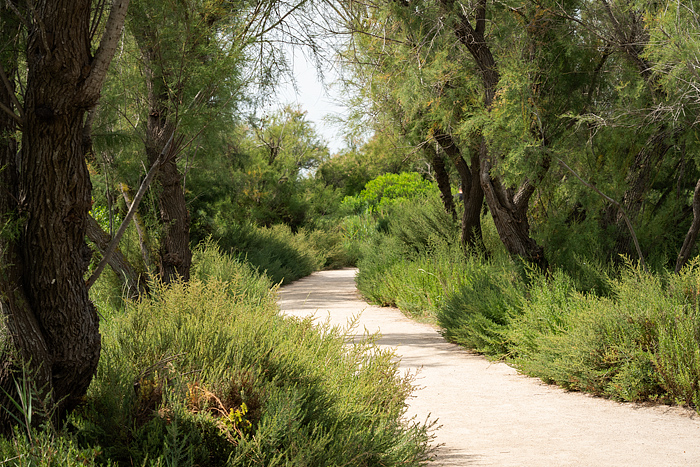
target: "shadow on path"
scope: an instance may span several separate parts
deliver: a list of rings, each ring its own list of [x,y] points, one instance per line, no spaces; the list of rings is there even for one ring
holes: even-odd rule
[[[303,317],[314,314],[318,321],[330,320],[331,324],[345,326],[349,319],[360,314],[356,335],[362,336],[364,330],[381,333],[380,345],[394,348],[400,359],[400,368],[418,373],[416,383],[419,388],[409,402],[407,417],[419,420],[436,419],[441,427],[436,433],[437,448],[435,466],[619,466],[642,467],[700,466],[700,421],[694,411],[682,408],[621,403],[563,390],[521,375],[508,365],[490,361],[445,341],[434,327],[414,322],[395,309],[370,306],[358,298],[354,282],[355,269],[319,272],[280,289],[279,303],[283,314]]]

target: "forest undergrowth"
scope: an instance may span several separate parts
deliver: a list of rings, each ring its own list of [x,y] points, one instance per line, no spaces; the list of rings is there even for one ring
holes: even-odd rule
[[[636,262],[622,258],[617,261],[590,255],[571,254],[567,261],[542,271],[509,257],[500,244],[492,222],[485,215],[482,220],[487,255],[482,251],[463,252],[452,218],[439,209],[439,200],[434,197],[427,200],[405,201],[381,212],[373,221],[376,228],[368,228],[362,243],[357,284],[362,294],[373,303],[398,307],[412,318],[436,322],[447,339],[494,359],[503,359],[524,373],[571,390],[580,390],[622,401],[650,401],[700,407],[700,315],[697,308],[700,291],[700,260],[694,259],[678,275],[661,267],[651,272]]]
[[[0,457],[7,465],[44,466],[112,465],[117,466],[207,466],[344,465],[367,466],[394,465],[421,465],[429,458],[431,426],[404,417],[407,399],[414,389],[412,376],[400,373],[392,353],[378,348],[372,338],[347,345],[346,329],[313,326],[311,321],[280,317],[276,303],[276,285],[255,267],[223,252],[210,240],[195,251],[192,279],[187,283],[151,284],[150,296],[116,306],[108,272],[93,291],[93,299],[101,315],[102,350],[99,367],[85,400],[63,426],[54,426],[35,389],[18,379],[18,394],[14,395],[24,414],[12,437],[0,438]]]

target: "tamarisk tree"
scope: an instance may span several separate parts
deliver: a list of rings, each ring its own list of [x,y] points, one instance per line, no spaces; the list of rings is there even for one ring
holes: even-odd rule
[[[84,127],[87,112],[96,105],[122,30],[129,0],[116,0],[112,3],[106,23],[102,24],[104,3],[90,0],[38,0],[33,2],[6,2],[1,12],[3,49],[0,100],[2,104],[0,158],[2,185],[0,196],[2,273],[0,277],[0,305],[8,330],[0,360],[0,386],[4,389],[3,398],[16,392],[14,383],[15,371],[24,365],[41,397],[56,405],[59,417],[71,410],[86,392],[97,367],[101,346],[97,312],[90,301],[83,276],[88,265],[89,251],[85,243],[87,218],[91,205],[91,184],[84,156]],[[0,424],[6,430],[12,418],[3,409]],[[98,30],[103,31],[96,51],[92,46]],[[26,75],[17,72],[26,68]],[[3,400],[3,407],[12,406]]]

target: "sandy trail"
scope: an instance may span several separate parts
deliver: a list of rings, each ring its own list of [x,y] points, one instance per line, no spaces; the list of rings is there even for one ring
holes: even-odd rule
[[[354,268],[316,273],[281,289],[279,303],[284,314],[299,316],[315,314],[317,320],[330,319],[332,323],[344,326],[351,317],[361,313],[359,335],[365,328],[370,332],[381,331],[380,344],[393,347],[401,358],[401,367],[413,371],[420,369],[418,383],[422,387],[410,401],[409,414],[424,420],[429,414],[441,424],[435,443],[441,444],[434,465],[453,466],[700,466],[700,418],[691,410],[663,406],[655,407],[619,403],[578,393],[568,392],[519,374],[506,364],[490,362],[445,341],[434,327],[409,320],[399,310],[371,306],[359,299],[354,282]]]

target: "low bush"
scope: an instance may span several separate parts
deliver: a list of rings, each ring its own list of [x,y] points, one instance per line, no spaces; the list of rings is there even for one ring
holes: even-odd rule
[[[332,465],[382,466],[424,464],[428,457],[429,427],[404,418],[407,398],[413,390],[412,376],[400,372],[393,352],[380,349],[371,338],[349,344],[345,329],[314,326],[311,320],[287,319],[278,313],[275,290],[270,280],[245,263],[220,251],[211,242],[196,249],[190,283],[152,284],[150,298],[126,302],[125,309],[101,309],[102,352],[98,370],[83,405],[69,416],[69,430],[31,430],[0,440],[0,454],[7,460],[18,459],[17,465],[221,466]]]
[[[508,332],[512,319],[520,313],[525,286],[514,267],[504,268],[475,257],[461,263],[463,267],[454,290],[450,292],[437,312],[437,319],[447,339],[479,352],[496,357],[502,357],[510,351]]]
[[[226,232],[218,232],[214,238],[222,249],[246,261],[268,275],[274,283],[280,283],[285,284],[306,276],[319,269],[326,261],[326,257],[309,241],[309,233],[303,229],[295,234],[288,226],[281,224],[268,228],[255,226],[251,224],[233,224],[228,226]]]
[[[554,268],[546,272],[531,270],[497,250],[487,260],[479,251],[465,255],[449,234],[451,228],[446,221],[435,222],[443,212],[427,216],[437,208],[415,200],[402,206],[402,212],[386,211],[390,220],[386,229],[370,229],[364,239],[357,281],[359,290],[370,300],[378,304],[399,307],[410,316],[437,321],[445,338],[491,357],[506,359],[525,373],[573,390],[580,390],[624,401],[662,401],[700,407],[700,318],[697,298],[700,294],[700,260],[696,260],[679,274],[647,272],[630,263],[621,268],[602,264],[602,260],[571,254],[566,268]],[[490,238],[492,226],[484,222],[485,239]]]

